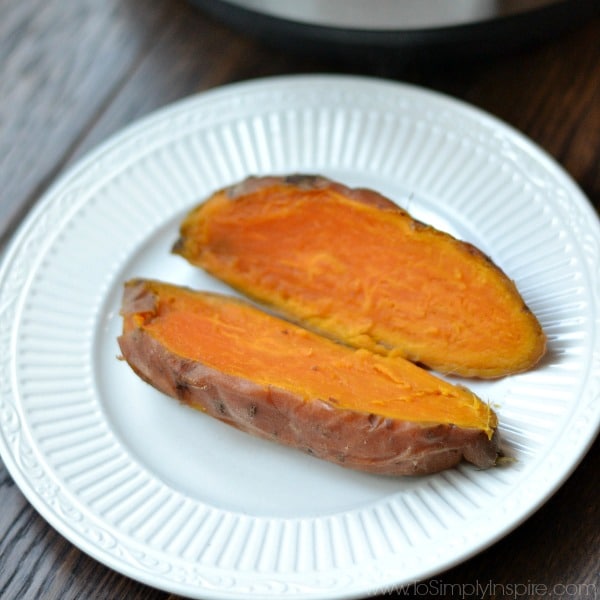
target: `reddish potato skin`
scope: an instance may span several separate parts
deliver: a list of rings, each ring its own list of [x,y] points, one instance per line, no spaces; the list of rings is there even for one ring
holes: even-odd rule
[[[443,424],[420,424],[339,408],[328,402],[318,399],[308,402],[283,389],[260,385],[250,380],[232,376],[215,370],[203,364],[172,353],[141,328],[134,328],[120,335],[118,341],[123,357],[139,377],[160,391],[245,432],[305,451],[310,454],[346,467],[372,473],[396,476],[434,473],[455,466],[463,459],[481,468],[494,466],[499,453],[497,433],[490,440],[484,431]],[[155,302],[152,292],[141,282],[126,287],[121,312],[124,317],[138,312],[152,312]]]

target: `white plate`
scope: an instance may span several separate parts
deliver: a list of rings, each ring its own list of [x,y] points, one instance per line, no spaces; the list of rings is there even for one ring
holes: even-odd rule
[[[270,79],[227,86],[175,104],[124,130],[68,172],[48,191],[13,239],[0,272],[0,450],[9,471],[31,503],[65,537],[103,563],[135,579],[171,592],[204,599],[263,598],[348,598],[380,593],[431,576],[473,555],[521,523],[558,488],[589,448],[600,422],[599,275],[600,237],[597,217],[578,189],[557,165],[521,135],[484,113],[448,98],[406,85],[355,77],[303,76]],[[117,358],[118,310],[122,282],[130,276],[149,276],[211,290],[221,286],[169,252],[185,210],[215,189],[251,174],[317,172],[349,183],[377,188],[419,217],[481,247],[513,278],[549,336],[549,353],[540,367],[528,373],[471,387],[497,408],[506,446],[517,462],[484,472],[465,466],[430,477],[393,479],[352,472],[241,433],[160,395],[142,382]]]

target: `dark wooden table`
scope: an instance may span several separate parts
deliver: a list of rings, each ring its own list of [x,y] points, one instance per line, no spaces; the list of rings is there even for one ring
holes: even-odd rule
[[[0,0],[0,252],[21,218],[59,174],[105,138],[137,118],[182,97],[230,82],[275,74],[325,72],[362,73],[411,82],[461,98],[497,116],[523,132],[555,158],[577,182],[596,209],[600,211],[600,21],[597,17],[539,44],[480,60],[437,64],[401,63],[383,60],[368,65],[272,50],[263,42],[235,32],[181,0],[18,0]],[[598,473],[600,469],[600,446],[598,441],[562,488],[529,520],[484,552],[426,583],[431,594],[443,584],[463,584],[453,590],[468,593],[476,583],[494,582],[497,591],[513,589],[521,597],[600,598],[600,511],[598,503]],[[28,503],[0,461],[0,599],[9,600],[124,598],[145,600],[174,597],[126,578],[85,555],[51,528]],[[535,584],[546,586],[547,594],[529,594]]]

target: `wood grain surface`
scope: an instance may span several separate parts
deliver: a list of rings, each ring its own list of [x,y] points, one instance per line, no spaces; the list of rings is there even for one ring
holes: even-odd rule
[[[596,17],[542,43],[492,57],[435,64],[397,64],[384,58],[370,65],[288,52],[233,30],[182,0],[0,0],[0,251],[23,216],[58,175],[104,139],[132,121],[179,98],[231,82],[278,74],[328,72],[368,74],[417,84],[458,97],[493,114],[527,135],[562,165],[600,212],[600,20]],[[405,594],[385,594],[378,598],[419,597],[453,583],[464,587],[445,588],[456,596],[476,590],[468,585],[494,583],[497,598],[508,597],[509,586],[524,585],[519,590],[532,592],[535,583],[547,590],[516,596],[531,598],[600,598],[600,512],[598,501],[599,444],[598,440],[565,484],[537,513],[487,550]],[[165,599],[177,597],[141,584],[115,572],[85,555],[48,525],[27,502],[0,461],[0,596],[1,600]],[[464,597],[493,597],[480,591]]]

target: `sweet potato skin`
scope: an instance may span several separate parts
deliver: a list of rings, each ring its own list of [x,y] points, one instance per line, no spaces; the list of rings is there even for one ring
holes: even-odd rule
[[[498,454],[498,437],[495,433],[490,440],[485,431],[438,424],[418,424],[340,408],[320,399],[307,402],[290,392],[276,387],[260,385],[250,380],[220,372],[199,362],[176,355],[138,326],[124,331],[118,340],[123,357],[139,377],[160,391],[221,421],[248,433],[305,451],[310,454],[346,467],[373,473],[395,476],[434,473],[454,466],[464,459],[483,469],[495,464]],[[142,281],[126,286],[122,306],[122,313],[125,319],[134,314],[151,312],[156,302],[152,292]]]
[[[383,354],[396,354],[441,373],[477,378],[493,379],[525,371],[535,366],[546,352],[546,337],[536,317],[522,299],[513,281],[486,255],[474,246],[422,223],[380,193],[367,188],[352,188],[318,175],[251,177],[217,192],[190,212],[181,225],[180,237],[173,247],[173,251],[253,299],[303,326],[352,346],[365,348]],[[313,279],[327,282],[306,292],[306,281],[314,277],[310,272],[291,274],[296,279],[287,281],[284,272],[304,269],[296,257],[279,250],[278,237],[265,229],[244,231],[242,225],[229,238],[212,232],[213,214],[219,214],[218,203],[226,199],[228,215],[243,207],[249,197],[263,195],[265,216],[272,200],[282,189],[297,191],[298,197],[320,199],[320,193],[339,196],[389,215],[394,222],[402,221],[417,246],[425,247],[425,253],[415,261],[404,263],[401,255],[394,254],[396,265],[406,264],[407,270],[399,269],[394,274],[366,271],[343,251],[327,248],[307,244],[301,253],[308,257],[331,259],[331,267],[323,267],[325,277],[319,274]],[[273,235],[270,245],[257,259],[269,265],[264,272],[239,240],[246,234],[247,238]],[[427,280],[418,261],[436,263],[440,255],[455,255],[459,265],[452,264]],[[381,262],[383,252],[378,244],[367,246],[356,240],[352,249],[377,258],[372,264]],[[469,289],[463,274],[475,271],[494,284],[495,293],[479,282]],[[338,287],[334,272],[335,268],[353,271],[354,276]],[[384,290],[390,282],[407,281],[399,287],[394,283],[397,294],[386,297]],[[383,317],[370,308],[378,305],[396,307]],[[317,230],[325,226],[322,222],[307,216],[302,223],[315,222]],[[350,228],[360,231],[362,218],[358,216]],[[331,238],[337,239],[340,228],[333,224]],[[433,243],[440,252],[428,255]],[[307,227],[305,239],[310,240],[312,230]],[[490,315],[500,315],[495,325]],[[503,314],[508,305],[512,312]],[[457,309],[450,308],[455,299]]]

